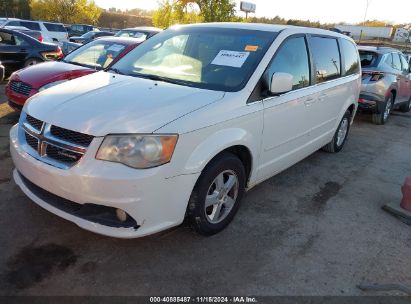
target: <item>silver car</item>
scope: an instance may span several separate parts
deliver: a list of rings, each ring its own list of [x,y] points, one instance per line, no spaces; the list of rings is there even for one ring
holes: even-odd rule
[[[403,112],[409,112],[411,109],[411,74],[410,63],[400,51],[392,48],[382,47],[359,46],[359,50],[362,68],[362,85],[358,108],[372,112],[372,118],[374,123],[380,125],[385,124],[389,117],[393,108],[398,109]]]

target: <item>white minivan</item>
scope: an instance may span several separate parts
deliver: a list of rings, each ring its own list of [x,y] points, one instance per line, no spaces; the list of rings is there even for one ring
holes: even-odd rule
[[[25,104],[19,122],[10,131],[12,157],[15,165],[14,179],[26,195],[42,207],[88,230],[105,235],[123,238],[141,237],[181,224],[185,218],[200,233],[208,235],[221,231],[233,219],[245,191],[296,163],[321,148],[329,152],[339,152],[343,147],[356,111],[361,83],[361,71],[358,52],[352,39],[334,32],[310,28],[244,23],[216,23],[173,27],[155,36],[131,51],[109,69],[64,83],[35,95]]]
[[[59,23],[43,21],[37,21],[25,20],[13,18],[0,18],[0,27],[23,27],[35,31],[41,32],[42,37],[42,41],[52,43],[57,43],[65,41],[68,41],[68,35],[66,30],[63,24]]]

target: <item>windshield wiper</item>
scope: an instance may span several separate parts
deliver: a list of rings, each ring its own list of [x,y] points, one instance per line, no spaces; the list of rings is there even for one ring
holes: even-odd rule
[[[194,86],[191,82],[177,79],[173,79],[156,75],[150,74],[149,74],[134,73],[129,75],[132,76],[139,77],[156,81],[160,81],[169,83],[187,86]]]
[[[106,69],[106,71],[112,71],[117,74],[122,75],[128,75],[122,72],[118,69],[116,68],[111,68],[113,67]]]

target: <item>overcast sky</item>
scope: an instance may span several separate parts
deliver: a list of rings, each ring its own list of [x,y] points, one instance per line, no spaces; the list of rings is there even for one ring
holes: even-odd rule
[[[367,0],[251,0],[257,5],[256,16],[260,17],[263,16],[270,17],[279,16],[288,19],[299,19],[334,23],[343,22],[355,23],[363,21],[364,17]],[[376,19],[394,23],[411,23],[411,0],[370,0],[369,11],[368,9],[367,19]],[[112,7],[123,9],[140,8],[150,10],[158,8],[158,1],[154,0],[94,0],[98,5],[106,9]],[[236,0],[238,9],[240,1]]]

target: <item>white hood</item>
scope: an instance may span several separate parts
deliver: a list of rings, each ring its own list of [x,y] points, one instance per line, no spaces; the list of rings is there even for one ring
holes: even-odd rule
[[[33,117],[64,128],[96,136],[103,136],[116,133],[152,133],[166,124],[207,105],[223,98],[224,92],[212,91],[138,78],[103,72],[99,72],[67,82],[44,91],[32,97],[23,110]]]

